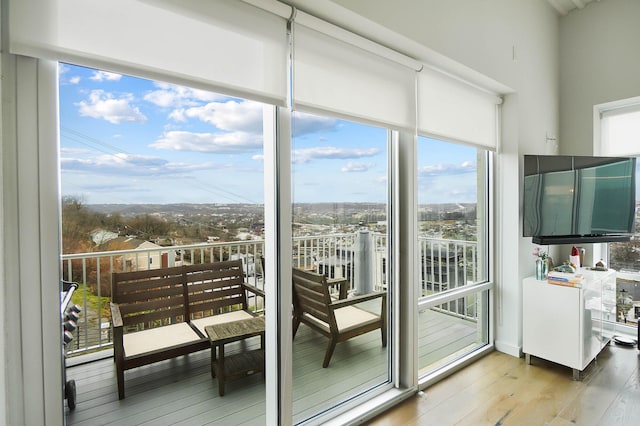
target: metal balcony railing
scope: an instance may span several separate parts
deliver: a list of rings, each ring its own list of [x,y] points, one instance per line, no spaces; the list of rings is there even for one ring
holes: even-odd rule
[[[143,270],[232,259],[242,259],[247,282],[263,290],[264,284],[259,258],[263,255],[264,241],[259,240],[249,241],[205,243],[201,244],[88,253],[66,254],[61,257],[62,280],[79,282],[79,287],[74,294],[73,303],[80,305],[82,311],[72,343],[66,348],[68,357],[103,349],[112,345],[109,308],[111,279],[111,272]],[[349,283],[348,292],[357,294],[372,291],[384,291],[387,287],[387,240],[386,235],[361,231],[356,233],[295,237],[293,243],[293,266],[313,270],[333,278],[346,278]],[[421,238],[420,242],[421,262],[421,290],[423,296],[455,288],[476,280],[477,248],[476,242]],[[475,319],[475,301],[464,299],[453,301],[439,309],[445,312],[470,319]],[[257,313],[263,309],[264,301],[256,297],[248,302]]]

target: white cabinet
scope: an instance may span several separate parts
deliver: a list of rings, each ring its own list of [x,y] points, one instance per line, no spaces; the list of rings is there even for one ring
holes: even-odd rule
[[[579,372],[585,368],[608,343],[613,334],[613,326],[616,320],[615,316],[616,302],[615,294],[616,284],[615,271],[593,271],[584,269],[579,271],[585,277],[581,288],[556,285],[537,280],[533,277],[525,278],[523,282],[523,348],[528,364],[532,355],[573,368],[574,379],[579,379]]]

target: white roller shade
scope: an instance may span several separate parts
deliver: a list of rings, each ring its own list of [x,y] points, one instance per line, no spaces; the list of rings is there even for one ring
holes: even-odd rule
[[[602,113],[601,129],[602,133],[602,139],[601,154],[605,156],[640,156],[640,104],[635,106],[613,110]]]
[[[415,69],[411,68],[411,60],[351,33],[339,29],[308,15],[301,17],[299,11],[294,29],[293,94],[294,108],[315,111],[328,111],[341,116],[358,118],[371,123],[415,131]],[[406,58],[404,65],[397,61],[395,57],[402,61]]]
[[[497,139],[498,111],[496,106],[501,102],[500,98],[455,78],[430,68],[424,68],[418,75],[418,131],[422,134],[454,141],[458,141],[494,151],[497,146]]]
[[[124,0],[9,0],[9,44],[11,53],[58,60],[123,72],[137,72],[145,77],[158,78],[166,76],[167,81],[192,81],[228,94],[284,105],[287,97],[287,46],[286,19],[238,0],[162,0],[146,1]]]

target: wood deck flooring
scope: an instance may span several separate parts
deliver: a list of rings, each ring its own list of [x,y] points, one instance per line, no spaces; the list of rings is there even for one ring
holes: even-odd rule
[[[366,424],[370,426],[427,425],[574,425],[584,426],[640,425],[640,352],[635,348],[620,346],[611,343],[585,371],[581,381],[573,381],[571,369],[534,357],[531,365],[526,365],[525,361],[499,352],[494,352],[417,395],[396,406]]]
[[[260,374],[225,384],[225,397],[218,396],[216,380],[210,377],[210,352],[207,350],[174,359],[130,370],[125,372],[126,399],[118,400],[114,364],[111,358],[66,368],[67,379],[75,379],[77,388],[76,409],[72,411],[67,410],[66,420],[68,425],[173,425],[178,424],[201,425],[265,425],[265,392],[264,379]],[[294,421],[301,421],[348,398],[387,381],[387,348],[382,348],[380,332],[374,331],[338,344],[328,368],[322,369],[322,361],[328,340],[302,324],[293,343],[293,375]],[[475,323],[433,311],[427,311],[420,315],[420,366],[432,365],[445,355],[459,352],[463,348],[475,345],[477,332]],[[253,338],[244,347],[251,348],[259,344],[258,338]],[[227,353],[241,349],[239,344],[234,350],[229,344]]]

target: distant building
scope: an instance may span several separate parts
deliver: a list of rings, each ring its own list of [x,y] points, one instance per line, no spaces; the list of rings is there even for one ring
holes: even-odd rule
[[[122,258],[123,264],[123,270],[128,271],[159,269],[163,267],[173,266],[177,266],[173,250],[165,251],[158,251],[163,247],[151,242],[128,236],[126,237],[119,237],[112,239],[97,248],[101,251],[105,251],[128,250],[130,252],[125,253]]]
[[[96,229],[90,233],[92,240],[96,246],[99,246],[106,243],[119,237],[119,234],[114,232],[102,229]]]

